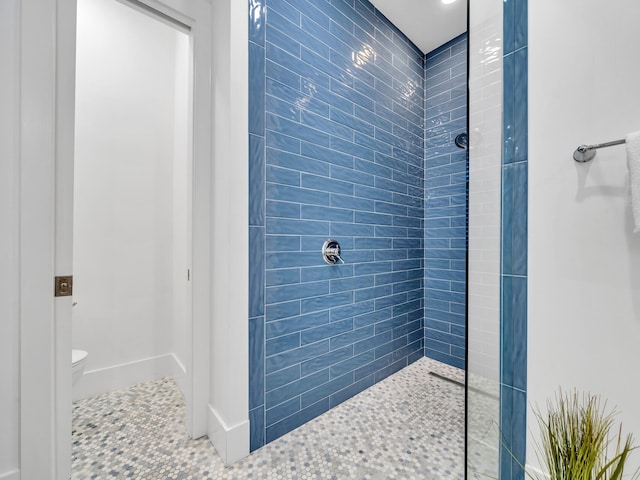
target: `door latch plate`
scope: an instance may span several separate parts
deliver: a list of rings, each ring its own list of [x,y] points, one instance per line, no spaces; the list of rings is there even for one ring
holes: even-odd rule
[[[55,297],[68,296],[72,296],[73,286],[73,276],[55,276],[55,288],[54,293]]]

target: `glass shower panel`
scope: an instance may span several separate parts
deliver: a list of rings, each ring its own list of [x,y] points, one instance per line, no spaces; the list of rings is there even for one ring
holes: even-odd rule
[[[470,2],[469,41],[469,215],[468,292],[467,413],[467,479],[499,478],[500,413],[499,403],[500,385],[500,228],[501,192],[502,112],[503,95],[502,82],[502,33],[503,29],[502,0],[483,0]]]

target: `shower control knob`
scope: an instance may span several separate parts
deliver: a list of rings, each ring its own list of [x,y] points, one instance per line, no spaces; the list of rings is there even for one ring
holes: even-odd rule
[[[339,244],[337,241],[332,239],[327,239],[324,243],[322,250],[323,259],[326,263],[330,265],[337,264],[338,262],[345,263],[339,254],[341,253]]]

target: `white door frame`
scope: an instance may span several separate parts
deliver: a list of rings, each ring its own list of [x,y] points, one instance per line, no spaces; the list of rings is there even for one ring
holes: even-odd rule
[[[54,449],[56,429],[55,421],[56,391],[54,387],[55,346],[54,303],[52,283],[54,274],[54,214],[55,144],[56,26],[52,19],[56,18],[56,3],[25,0],[21,2],[20,21],[20,172],[19,200],[20,210],[19,228],[20,246],[19,310],[20,320],[20,469],[22,478],[56,478],[55,453]],[[38,445],[34,446],[30,443],[35,439]],[[63,9],[68,5],[59,5]]]
[[[21,479],[65,479],[70,477],[71,425],[71,297],[53,298],[53,276],[72,274],[73,160],[74,133],[76,0],[58,0],[54,2],[23,0],[21,4],[20,41],[21,48],[20,151],[20,400],[20,461]],[[191,370],[189,389],[192,399],[192,416],[188,421],[188,432],[196,438],[207,434],[210,387],[210,355],[212,235],[211,94],[211,5],[204,0],[136,0],[190,27],[193,64],[193,171],[192,294],[193,318],[191,336],[193,343],[191,358],[186,367]]]

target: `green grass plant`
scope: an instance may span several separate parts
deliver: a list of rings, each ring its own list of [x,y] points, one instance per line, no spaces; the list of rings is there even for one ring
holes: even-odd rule
[[[575,391],[571,393],[563,393],[561,389],[553,399],[547,402],[547,411],[543,414],[538,408],[535,412],[540,429],[540,439],[536,446],[539,462],[546,467],[550,480],[622,480],[629,456],[637,447],[633,446],[633,438],[630,433],[623,439],[621,426],[613,432],[615,411],[607,411],[606,404],[602,402],[598,396],[586,394],[580,395]],[[527,472],[529,477],[536,480],[540,478]],[[631,478],[638,478],[638,471]]]

